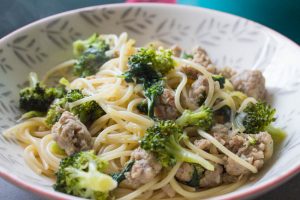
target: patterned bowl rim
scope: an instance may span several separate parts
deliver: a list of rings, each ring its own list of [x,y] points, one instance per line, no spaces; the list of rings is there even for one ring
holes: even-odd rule
[[[25,30],[29,30],[33,26],[41,24],[53,18],[62,17],[66,15],[71,15],[75,13],[87,10],[105,8],[110,7],[110,8],[143,6],[144,7],[174,7],[178,9],[188,10],[193,11],[206,11],[217,14],[231,16],[237,18],[246,19],[235,15],[224,12],[206,8],[192,6],[182,5],[173,5],[162,3],[119,3],[115,4],[109,4],[99,5],[76,9],[52,15],[36,21],[29,24],[16,30],[0,39],[0,46],[7,40],[13,37],[17,34]],[[211,198],[214,199],[219,199],[228,200],[241,199],[256,195],[261,194],[269,190],[282,184],[300,172],[300,164],[299,164],[283,174],[268,181],[256,187],[250,188],[242,192],[235,194],[227,194],[220,196]],[[61,193],[60,192],[50,191],[39,186],[35,186],[27,183],[23,180],[19,178],[15,175],[9,173],[7,170],[0,166],[0,176],[11,183],[23,189],[27,190],[44,197],[54,199],[60,200],[77,199],[83,199],[80,198]],[[262,27],[291,45],[299,48],[299,45],[285,36],[279,33],[272,29],[251,20],[245,19],[252,23],[258,25]]]

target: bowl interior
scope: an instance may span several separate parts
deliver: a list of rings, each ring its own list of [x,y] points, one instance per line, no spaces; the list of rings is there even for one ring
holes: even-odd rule
[[[219,67],[231,66],[239,70],[244,69],[259,69],[263,71],[266,78],[266,83],[273,106],[277,109],[277,125],[284,128],[289,135],[282,145],[278,148],[274,157],[263,172],[259,174],[258,178],[244,186],[239,190],[224,196],[229,198],[257,191],[256,188],[262,188],[292,174],[300,164],[300,137],[297,137],[297,123],[300,118],[300,109],[297,103],[300,96],[299,66],[300,60],[300,54],[299,47],[273,31],[262,26],[242,18],[206,9],[180,6],[169,6],[160,4],[122,5],[121,5],[93,7],[65,13],[41,20],[22,29],[0,40],[0,132],[5,129],[15,124],[20,114],[18,107],[18,90],[26,84],[27,74],[33,70],[42,75],[52,67],[72,57],[71,45],[74,40],[87,37],[95,32],[103,34],[108,33],[120,34],[125,31],[141,45],[154,40],[159,40],[168,44],[178,44],[188,51],[193,47],[198,44],[207,50],[213,61]],[[5,139],[0,133],[0,173],[13,175],[14,179],[36,188],[45,192],[52,191],[51,180],[37,175],[31,171],[24,161],[22,155],[23,150],[15,141]],[[53,193],[54,197],[60,196]]]

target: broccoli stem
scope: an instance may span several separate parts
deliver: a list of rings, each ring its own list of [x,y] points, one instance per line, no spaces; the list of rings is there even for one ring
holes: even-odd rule
[[[46,115],[46,114],[45,112],[35,111],[30,111],[25,113],[24,113],[18,121],[19,121],[32,118],[35,117],[41,117]]]
[[[29,81],[30,87],[34,88],[35,87],[36,87],[39,82],[37,74],[34,72],[30,72],[29,75]]]
[[[58,144],[56,142],[52,143],[52,144],[50,148],[53,153],[63,156],[66,156],[66,154],[64,150],[60,148]]]
[[[74,178],[78,178],[80,181],[80,186],[83,188],[87,188],[96,191],[102,192],[106,192],[111,190],[117,187],[117,183],[116,181],[112,179],[112,177],[106,174],[102,173],[100,173],[97,169],[96,163],[91,161],[90,163],[89,161],[89,168],[88,172],[83,171],[75,168],[66,168],[66,169],[69,173],[73,173]]]
[[[176,120],[176,122],[179,126],[183,127],[191,121],[195,120],[196,119],[202,119],[207,117],[207,113],[203,112],[195,112],[193,113],[192,113],[188,115],[183,115]]]
[[[196,163],[201,165],[202,166],[206,169],[212,171],[214,170],[214,166],[211,163],[204,159],[200,156],[189,151],[180,146],[180,145],[176,140],[173,134],[172,136],[171,134],[169,142],[166,145],[166,150],[176,158],[176,160],[184,162],[192,163]]]
[[[281,142],[285,139],[286,135],[286,134],[282,129],[274,127],[275,126],[273,126],[271,125],[267,126],[265,130],[270,134],[275,144],[276,142],[277,144]]]
[[[148,110],[147,108],[148,112],[148,116],[152,118],[154,115],[154,104],[155,94],[152,94],[150,97],[150,98],[146,96],[146,97],[148,104]]]

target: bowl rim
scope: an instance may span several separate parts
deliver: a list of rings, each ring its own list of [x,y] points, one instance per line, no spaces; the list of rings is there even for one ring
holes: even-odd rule
[[[153,3],[144,2],[140,3],[125,3],[107,4],[97,5],[75,9],[51,15],[47,17],[37,20],[17,29],[5,36],[0,39],[0,47],[7,40],[13,37],[17,34],[24,31],[28,30],[32,27],[43,23],[54,18],[70,15],[86,10],[106,8],[109,7],[113,8],[124,7],[136,7],[140,6],[145,7],[174,7],[178,9],[188,10],[195,11],[206,11],[220,15],[225,15],[237,18],[244,19],[255,25],[258,25],[269,31],[274,35],[283,40],[290,45],[295,47],[300,51],[300,46],[295,42],[287,37],[268,27],[254,21],[232,14],[228,13],[207,8],[185,5],[172,4],[162,3]],[[250,188],[241,193],[235,194],[226,194],[219,196],[210,198],[215,199],[230,200],[247,198],[249,195],[252,196],[258,195],[268,191],[282,184],[300,172],[300,164],[287,171],[281,175],[270,180],[256,187]],[[26,183],[26,182],[15,175],[11,174],[4,168],[0,165],[0,177],[20,188],[34,193],[41,196],[48,198],[60,200],[75,199],[83,199],[78,197],[54,191],[50,191],[39,186]]]

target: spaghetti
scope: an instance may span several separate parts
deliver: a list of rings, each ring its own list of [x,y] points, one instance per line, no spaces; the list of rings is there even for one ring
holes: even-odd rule
[[[134,40],[128,39],[127,33],[122,33],[119,37],[115,35],[103,35],[99,36],[111,47],[104,53],[111,58],[102,65],[96,74],[83,78],[68,76],[69,70],[76,64],[76,60],[67,61],[50,70],[44,77],[43,82],[48,83],[52,81],[51,77],[58,74],[63,74],[73,80],[66,87],[67,91],[76,89],[80,90],[85,97],[75,101],[67,103],[67,107],[71,109],[86,102],[93,100],[99,104],[105,113],[88,126],[88,130],[92,137],[93,144],[92,148],[98,157],[107,161],[109,166],[105,173],[110,174],[120,171],[131,158],[132,153],[140,146],[140,141],[146,133],[148,128],[157,123],[145,113],[140,112],[137,107],[145,100],[145,94],[141,85],[133,82],[127,82],[122,75],[128,70],[128,63],[131,57],[141,49],[134,46]],[[185,182],[180,180],[179,169],[184,166],[182,161],[178,161],[173,167],[165,169],[146,184],[133,188],[127,183],[122,183],[112,192],[118,200],[145,199],[186,199],[205,198],[230,192],[243,185],[252,173],[257,173],[259,166],[237,151],[233,151],[230,145],[229,136],[223,135],[219,137],[199,129],[199,135],[191,135],[189,139],[184,139],[181,145],[197,155],[209,165],[213,165],[216,172],[216,166],[222,166],[223,175],[216,174],[219,178],[223,176],[229,166],[229,159],[233,160],[234,164],[246,172],[238,175],[236,179],[229,184],[220,182],[216,185],[208,186],[214,188],[198,190],[185,185]],[[196,108],[190,101],[183,101],[193,95],[192,84],[196,81],[183,71],[183,67],[188,67],[194,72],[205,79],[205,98],[202,104],[209,107],[216,112],[226,107],[230,109],[230,120],[226,126],[230,128],[235,116],[246,108],[248,104],[258,102],[255,98],[247,96],[239,92],[234,91],[232,84],[226,79],[227,83],[223,85],[213,79],[214,74],[210,72],[202,65],[191,60],[175,56],[171,56],[176,66],[165,77],[166,88],[172,91],[176,111],[180,114],[186,110]],[[61,148],[57,148],[57,144],[51,132],[51,127],[45,123],[45,117],[35,117],[26,120],[5,131],[5,137],[15,137],[24,148],[24,158],[29,167],[38,174],[53,177],[59,168],[60,161],[67,156]],[[194,143],[195,139],[201,142],[207,142],[207,147],[200,148]],[[203,179],[212,172],[204,168]],[[194,130],[185,130],[185,135],[189,135]],[[166,192],[166,186],[170,192]],[[200,187],[202,183],[200,178]]]

